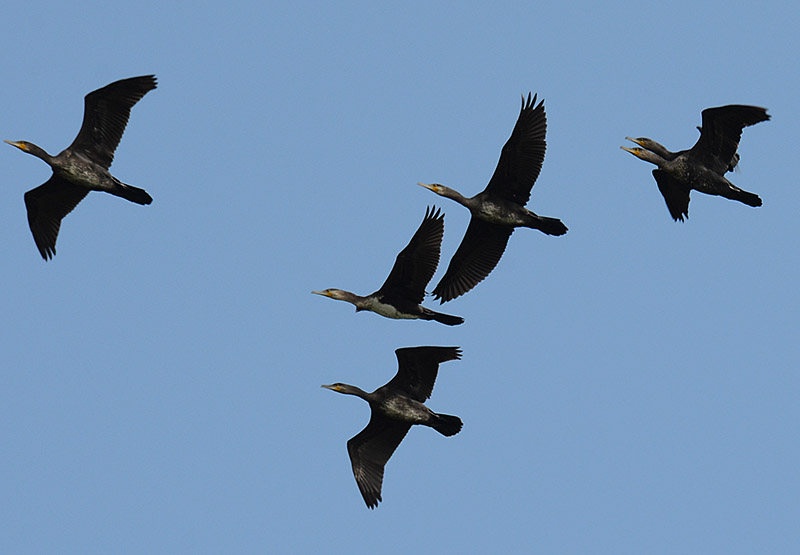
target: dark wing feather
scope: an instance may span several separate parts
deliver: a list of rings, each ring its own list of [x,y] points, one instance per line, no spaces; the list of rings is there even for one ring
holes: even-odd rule
[[[347,448],[351,461],[353,473],[361,494],[369,508],[375,508],[381,500],[381,489],[385,465],[405,436],[412,425],[389,419],[373,411],[368,425],[359,433],[347,442]]]
[[[438,372],[439,364],[446,361],[460,359],[461,353],[458,347],[423,346],[397,349],[396,354],[398,361],[398,370],[395,376],[384,387],[390,390],[420,402],[423,402],[430,398]]]
[[[690,189],[678,181],[666,172],[657,168],[652,173],[656,180],[659,189],[666,202],[669,212],[675,221],[684,221],[684,217],[688,218],[688,209],[690,198]]]
[[[94,162],[107,169],[113,161],[115,151],[125,130],[129,117],[131,108],[148,92],[156,88],[156,79],[153,74],[116,81],[86,95],[83,122],[79,133],[68,149],[82,153]]]
[[[531,190],[541,170],[545,155],[546,145],[545,138],[547,126],[543,100],[536,105],[536,95],[531,99],[530,92],[526,103],[523,95],[522,110],[510,137],[504,146],[497,166],[493,175],[485,190],[486,193],[523,205],[529,200]]]
[[[740,160],[740,156],[737,151],[733,156],[729,163],[727,168],[727,172],[731,172],[735,170]],[[697,125],[697,130],[702,133],[702,127]],[[676,155],[679,153],[675,153]]]
[[[469,291],[490,274],[501,258],[513,229],[512,227],[489,223],[473,216],[461,243],[450,262],[447,271],[433,291],[433,295],[443,303],[453,299]]]
[[[76,185],[55,175],[42,185],[25,193],[24,198],[26,206],[29,225],[37,247],[42,257],[47,260],[56,254],[55,246],[60,227],[61,221],[88,193],[88,189]]]
[[[701,134],[699,139],[689,152],[693,158],[700,160],[705,166],[722,175],[732,167],[732,163],[737,150],[743,128],[770,119],[765,108],[742,105],[728,105],[703,110]]]
[[[429,207],[421,224],[408,244],[398,255],[391,272],[377,293],[383,294],[386,301],[395,298],[420,304],[423,299],[426,287],[433,276],[438,266],[440,255],[440,251],[444,228],[444,216],[437,207]]]

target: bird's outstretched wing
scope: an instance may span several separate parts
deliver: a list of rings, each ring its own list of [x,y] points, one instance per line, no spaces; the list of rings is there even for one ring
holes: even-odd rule
[[[115,151],[125,130],[129,117],[131,108],[148,92],[156,88],[156,79],[154,75],[149,75],[119,80],[86,95],[83,122],[78,135],[68,149],[86,156],[94,162],[107,169],[113,161]]]
[[[513,231],[512,227],[489,223],[476,217],[472,217],[462,241],[451,260],[446,272],[433,291],[433,295],[443,303],[453,299],[467,292],[488,276],[498,263],[504,252],[509,238]]]
[[[347,447],[350,458],[354,476],[363,498],[369,508],[375,508],[381,500],[381,489],[385,465],[405,436],[410,428],[411,424],[389,419],[373,410],[371,419],[366,427],[359,433],[347,442]]]
[[[700,160],[705,166],[722,175],[735,165],[735,157],[743,128],[770,119],[765,108],[742,105],[729,105],[720,107],[704,109],[702,113],[702,126],[700,130],[701,134],[699,139],[689,152],[693,158]]]
[[[444,228],[444,216],[437,207],[428,207],[423,221],[408,244],[398,255],[391,271],[385,282],[378,291],[390,300],[394,297],[419,304],[423,301],[426,287],[437,269],[440,257],[440,251]]]
[[[458,347],[421,346],[397,349],[396,354],[398,361],[398,370],[395,376],[384,386],[416,401],[423,402],[430,398],[438,372],[439,364],[446,361],[460,359],[461,352]]]
[[[545,155],[546,145],[545,139],[547,123],[543,100],[536,104],[536,95],[531,98],[530,92],[526,101],[523,95],[521,112],[510,137],[502,149],[501,155],[494,173],[486,188],[485,192],[522,205],[526,204],[530,197],[531,190],[541,170]]]
[[[666,172],[657,168],[652,173],[656,180],[659,190],[664,198],[670,214],[675,221],[684,221],[684,217],[688,218],[688,209],[690,198],[690,190]]]
[[[60,227],[61,221],[89,192],[88,188],[80,187],[55,175],[42,185],[29,191],[24,195],[29,225],[36,245],[42,257],[47,260],[56,254],[55,246]]]

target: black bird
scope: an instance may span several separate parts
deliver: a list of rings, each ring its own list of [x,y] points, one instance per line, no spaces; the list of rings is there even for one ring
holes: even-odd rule
[[[636,138],[626,137],[626,139],[631,141],[667,160],[673,160],[682,153],[669,151],[668,149],[659,143],[651,139],[643,137]],[[733,171],[738,164],[740,157],[737,151],[733,156],[727,167],[727,172]],[[702,133],[702,127],[697,126],[697,130]]]
[[[466,198],[456,191],[439,184],[419,184],[442,196],[449,198],[467,207],[471,213],[471,219],[464,237],[452,259],[445,274],[433,291],[433,295],[443,303],[453,299],[469,291],[490,274],[502,257],[508,241],[515,227],[525,227],[537,229],[549,235],[564,235],[568,229],[559,219],[539,216],[525,208],[532,188],[540,172],[545,154],[546,117],[543,100],[536,106],[536,94],[532,100],[529,92],[527,103],[523,95],[521,112],[510,137],[504,146],[496,169],[486,188],[480,193],[470,198]]]
[[[740,160],[737,151],[743,128],[770,119],[765,108],[742,105],[728,105],[719,107],[702,110],[702,127],[699,127],[700,137],[691,149],[672,153],[658,143],[646,138],[625,138],[644,148],[620,147],[641,159],[659,166],[653,172],[659,189],[666,202],[670,214],[675,221],[683,221],[687,217],[691,189],[707,194],[721,196],[755,207],[761,206],[762,202],[758,195],[739,189],[724,177],[725,173],[734,169]]]
[[[321,386],[344,394],[355,395],[367,401],[371,409],[371,417],[366,427],[346,443],[356,481],[368,508],[375,508],[381,500],[381,489],[385,465],[413,424],[427,425],[445,436],[453,436],[461,430],[462,422],[458,417],[435,413],[423,404],[431,395],[440,363],[461,358],[459,347],[440,347],[428,346],[397,349],[398,371],[388,383],[371,393],[366,392],[355,386],[339,383]]]
[[[149,91],[156,88],[156,79],[153,74],[116,81],[85,96],[84,118],[79,132],[72,144],[56,156],[52,156],[36,145],[26,141],[4,141],[45,161],[54,170],[51,178],[42,185],[27,192],[25,198],[29,225],[39,252],[46,261],[56,254],[55,246],[62,219],[91,191],[104,191],[142,205],[151,204],[152,198],[146,191],[123,183],[109,173],[109,168],[128,121],[131,108]]]
[[[429,207],[420,226],[408,244],[398,255],[391,271],[381,288],[367,296],[360,296],[350,292],[337,289],[326,289],[322,291],[312,291],[312,293],[348,302],[356,306],[356,311],[368,310],[389,318],[433,320],[451,326],[463,323],[463,318],[436,312],[420,305],[425,293],[425,288],[435,272],[439,262],[440,250],[444,227],[444,216],[439,209]]]

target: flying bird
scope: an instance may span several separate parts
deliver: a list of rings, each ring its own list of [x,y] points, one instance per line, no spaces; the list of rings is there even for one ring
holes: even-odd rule
[[[442,347],[426,346],[397,349],[398,371],[388,383],[371,393],[366,392],[355,386],[339,383],[321,386],[334,391],[359,397],[370,403],[371,417],[366,427],[346,443],[355,479],[368,508],[375,508],[381,500],[381,490],[385,465],[412,426],[416,424],[431,427],[445,436],[453,436],[461,430],[462,422],[458,417],[435,413],[423,404],[431,396],[440,363],[460,358],[461,353],[459,347]]]
[[[533,186],[541,170],[545,154],[546,117],[543,100],[536,105],[536,95],[531,98],[530,92],[526,101],[523,95],[520,114],[510,137],[503,148],[495,172],[484,190],[471,198],[467,198],[451,188],[438,184],[419,184],[442,196],[452,199],[471,210],[471,218],[466,232],[448,267],[447,271],[433,291],[433,295],[443,303],[451,300],[469,291],[490,274],[502,256],[510,236],[516,227],[526,227],[540,230],[545,234],[558,236],[567,233],[567,228],[559,219],[540,216],[525,208]]]
[[[398,255],[391,271],[381,288],[368,296],[360,296],[344,290],[330,288],[312,293],[351,303],[356,307],[356,311],[368,310],[388,318],[432,320],[451,326],[462,324],[464,320],[460,317],[439,313],[421,306],[426,287],[436,270],[438,265],[444,228],[444,216],[439,209],[429,207],[421,224],[408,244]]]
[[[625,137],[640,146],[635,148],[619,147],[641,159],[659,167],[652,171],[659,189],[666,202],[670,214],[675,221],[682,221],[687,218],[691,190],[735,200],[753,207],[762,206],[762,201],[758,195],[740,189],[724,177],[725,173],[733,170],[739,162],[738,146],[743,128],[770,119],[765,108],[743,105],[727,105],[722,107],[708,108],[702,111],[702,125],[699,129],[700,137],[691,149],[673,153],[652,139]]]
[[[77,136],[70,146],[54,157],[36,145],[27,141],[4,141],[23,151],[40,158],[52,168],[53,174],[44,184],[29,191],[24,195],[29,225],[36,245],[42,257],[47,261],[57,253],[55,246],[62,219],[91,191],[104,191],[142,205],[151,204],[152,198],[145,190],[123,183],[109,173],[108,169],[113,162],[114,154],[128,122],[131,108],[148,92],[156,88],[156,77],[151,75],[119,80],[86,95],[83,122]]]

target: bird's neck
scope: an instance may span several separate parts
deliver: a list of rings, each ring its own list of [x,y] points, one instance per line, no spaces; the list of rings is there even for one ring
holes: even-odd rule
[[[643,150],[639,155],[640,159],[651,163],[659,167],[664,167],[668,161],[661,156],[655,153],[648,150]]]
[[[446,189],[442,194],[442,195],[463,205],[470,208],[474,205],[474,198],[465,197],[459,192],[453,189]]]
[[[52,165],[53,157],[36,144],[29,143],[29,148],[24,152],[26,152],[41,159],[50,165]]]
[[[664,159],[669,159],[675,157],[675,153],[671,152],[662,145],[653,141],[650,146],[649,150],[656,154]]]
[[[361,398],[369,402],[371,399],[371,395],[360,388],[356,386],[347,384],[347,388],[341,391],[341,393],[356,396]]]
[[[358,311],[363,310],[368,310],[370,305],[370,299],[367,297],[361,296],[348,291],[341,291],[339,299],[350,303],[354,305]]]

